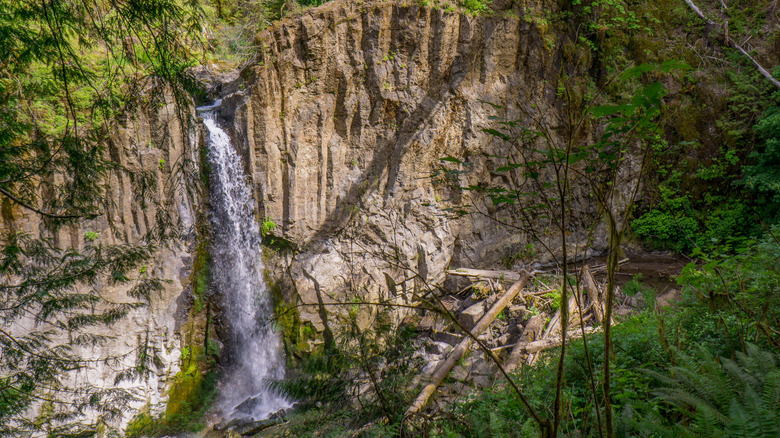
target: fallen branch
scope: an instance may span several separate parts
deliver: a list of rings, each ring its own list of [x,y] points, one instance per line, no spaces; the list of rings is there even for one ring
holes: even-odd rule
[[[483,270],[464,268],[459,268],[454,270],[447,270],[446,272],[451,275],[455,275],[478,278],[503,280],[508,281],[517,281],[522,277],[518,273],[513,271],[491,270]]]
[[[750,60],[756,67],[760,73],[779,89],[780,87],[780,82],[772,76],[772,74],[761,65],[750,55],[733,39],[726,38],[724,41],[726,45],[730,45],[736,49]],[[686,4],[703,20],[710,26],[723,27],[705,15],[701,9],[691,0],[685,0]]]
[[[429,384],[423,389],[418,397],[406,411],[406,416],[416,413],[425,407],[430,398],[462,357],[469,349],[474,341],[474,337],[478,337],[482,332],[488,328],[502,310],[518,295],[525,286],[529,277],[528,273],[524,272],[521,274],[514,274],[520,278],[510,288],[490,309],[486,314],[481,317],[471,332],[473,336],[465,336],[463,340],[451,351],[445,360],[438,365],[431,376]]]
[[[608,267],[605,263],[604,265],[596,265],[590,268],[591,273],[592,272],[597,272],[603,270],[604,270]],[[621,265],[626,263],[630,261],[630,259],[629,258],[625,258],[618,261],[618,265]]]
[[[560,337],[556,337],[554,338],[544,339],[527,343],[523,347],[524,351],[529,354],[535,354],[547,349],[556,347],[561,345],[562,341]],[[582,337],[582,332],[574,332],[566,339],[569,340],[577,339]],[[584,330],[586,334],[588,334],[600,331],[600,328],[595,328],[589,327]]]
[[[604,312],[602,302],[598,288],[588,266],[586,264],[582,269],[582,279],[588,296],[593,304],[593,309],[598,322],[603,322],[604,316]]]
[[[542,339],[530,342],[524,343],[519,342],[515,344],[511,353],[504,366],[508,372],[514,370],[520,363],[523,356],[528,354],[528,363],[533,364],[543,350],[560,346],[562,343],[560,336],[553,338]],[[582,331],[573,332],[567,339],[568,341],[582,337]],[[584,329],[585,334],[588,334],[600,331],[600,328],[588,327]]]

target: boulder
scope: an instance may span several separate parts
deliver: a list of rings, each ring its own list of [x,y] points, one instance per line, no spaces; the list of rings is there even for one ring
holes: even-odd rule
[[[479,320],[485,313],[485,308],[483,302],[478,302],[465,309],[458,317],[459,321],[469,330],[473,328]]]

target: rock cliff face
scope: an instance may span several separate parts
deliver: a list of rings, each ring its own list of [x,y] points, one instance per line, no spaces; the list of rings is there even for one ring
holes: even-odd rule
[[[119,123],[120,128],[107,139],[107,152],[119,168],[108,174],[105,183],[107,209],[95,219],[64,227],[54,233],[44,229],[38,216],[3,199],[0,225],[3,235],[19,232],[35,237],[51,238],[58,248],[83,250],[87,233],[94,244],[108,245],[139,242],[144,235],[165,232],[174,236],[159,248],[143,274],[165,280],[163,292],[153,294],[148,305],[134,310],[114,324],[93,329],[96,334],[109,336],[113,339],[94,348],[86,347],[78,353],[85,359],[97,359],[71,375],[70,387],[75,388],[86,382],[101,388],[112,388],[118,373],[137,364],[139,347],[146,345],[148,353],[155,355],[153,373],[142,378],[124,382],[118,385],[130,391],[138,400],[125,407],[128,413],[147,404],[164,406],[165,394],[170,378],[178,372],[181,352],[179,326],[186,310],[184,290],[188,285],[191,266],[190,246],[194,241],[198,159],[195,148],[198,132],[187,126],[183,130],[172,100],[159,96],[150,109],[137,111]],[[91,287],[107,301],[117,303],[138,302],[127,295],[129,287],[109,286],[105,277]],[[13,329],[18,333],[24,333],[32,328],[41,329],[31,318]],[[115,358],[119,360],[104,362],[99,359]],[[130,272],[131,277],[139,276],[139,272]]]
[[[389,282],[404,286],[404,279],[418,271],[429,283],[443,282],[445,268],[490,266],[517,259],[530,240],[528,235],[486,217],[509,218],[516,210],[497,211],[479,194],[462,193],[430,178],[442,167],[441,157],[454,157],[468,163],[459,165],[458,185],[502,183],[515,188],[518,181],[490,172],[504,162],[489,155],[511,155],[511,146],[481,131],[494,126],[491,115],[530,123],[529,114],[542,118],[554,131],[564,129],[559,124],[563,109],[554,106],[554,81],[564,61],[562,51],[555,50],[538,26],[516,18],[476,17],[387,1],[374,4],[333,2],[298,17],[278,23],[255,39],[260,51],[255,64],[245,69],[232,95],[225,99],[225,121],[245,154],[247,168],[255,184],[261,214],[280,224],[284,236],[297,244],[301,252],[286,258],[272,275],[298,294],[302,303],[316,303],[352,291],[367,300],[376,299]],[[468,203],[478,212],[461,218],[450,210]],[[312,306],[301,314],[321,327],[318,314]],[[543,235],[549,222],[538,219],[538,232]]]
[[[219,120],[244,158],[246,170],[253,183],[259,214],[279,224],[278,234],[295,243],[297,251],[279,253],[268,262],[269,272],[288,298],[307,305],[359,296],[364,302],[388,297],[402,302],[424,282],[443,283],[446,268],[490,266],[530,262],[529,234],[505,225],[518,210],[497,210],[480,194],[455,190],[447,180],[461,186],[498,183],[519,188],[518,177],[493,173],[513,151],[511,145],[481,131],[496,125],[491,116],[531,123],[529,117],[541,118],[554,134],[564,136],[563,108],[554,105],[555,88],[551,81],[570,60],[541,26],[514,18],[473,17],[415,5],[335,1],[275,25],[257,36],[258,58],[234,81],[221,87],[226,91]],[[119,171],[109,175],[106,188],[111,207],[99,218],[60,230],[54,238],[60,247],[82,247],[85,231],[94,231],[104,243],[135,242],[162,220],[178,231],[178,238],[159,250],[151,270],[169,283],[148,308],[137,310],[110,328],[116,340],[84,355],[99,358],[127,353],[145,342],[155,347],[160,360],[156,375],[124,384],[143,399],[132,407],[161,405],[172,376],[179,371],[181,318],[185,318],[196,225],[208,222],[195,216],[198,211],[197,144],[202,141],[197,128],[180,129],[173,105],[164,101],[156,110],[137,113],[110,141],[109,152],[116,162],[148,176],[143,182]],[[40,235],[39,219],[4,201],[0,228]],[[584,221],[572,224],[572,242],[585,242],[584,227],[596,214],[583,189],[574,193]],[[97,365],[73,377],[112,385],[118,369]],[[300,316],[322,330],[324,322],[317,306],[304,306]],[[535,232],[556,244],[548,218],[535,219]],[[127,300],[125,289],[104,287],[104,298],[116,301]],[[376,309],[365,308],[358,322],[368,325]],[[603,249],[605,239],[597,234],[590,248]],[[469,216],[453,212],[463,205],[472,205]],[[140,195],[139,184],[152,188],[146,197]],[[462,163],[442,162],[442,157],[455,157]],[[133,355],[123,358],[124,366],[133,365]],[[568,68],[586,70],[587,62]],[[443,164],[455,172],[441,174]]]

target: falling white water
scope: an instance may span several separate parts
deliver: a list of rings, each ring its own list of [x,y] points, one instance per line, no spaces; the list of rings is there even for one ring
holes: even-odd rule
[[[211,168],[210,189],[212,236],[212,255],[213,279],[223,298],[223,318],[229,327],[232,364],[222,394],[222,411],[226,418],[248,418],[262,420],[279,410],[291,407],[290,402],[265,384],[265,380],[278,380],[284,378],[284,360],[279,337],[268,323],[273,311],[271,302],[263,277],[263,267],[261,257],[261,237],[255,217],[252,192],[247,182],[241,158],[234,149],[226,132],[217,125],[214,112],[201,113],[208,132],[208,158]],[[203,110],[213,110],[216,105]]]

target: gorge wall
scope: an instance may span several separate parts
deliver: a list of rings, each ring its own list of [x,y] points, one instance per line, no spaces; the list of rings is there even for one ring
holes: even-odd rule
[[[86,384],[102,389],[123,388],[135,398],[122,406],[126,416],[118,422],[125,425],[137,409],[148,405],[163,410],[171,380],[179,371],[186,312],[191,304],[191,275],[193,246],[196,240],[196,214],[200,208],[199,158],[197,151],[199,131],[195,125],[183,126],[171,94],[159,90],[149,90],[153,101],[126,115],[106,140],[106,153],[117,166],[105,174],[105,209],[95,218],[64,226],[53,232],[43,226],[40,216],[3,198],[0,225],[4,237],[12,233],[21,233],[36,238],[51,239],[55,247],[83,251],[86,245],[104,245],[138,244],[145,236],[166,234],[148,264],[128,274],[130,282],[115,286],[105,275],[92,284],[79,284],[78,290],[96,293],[105,301],[116,304],[145,301],[127,295],[135,280],[144,277],[155,277],[162,280],[162,290],[153,292],[145,306],[136,308],[112,324],[89,327],[85,332],[110,337],[105,343],[77,348],[75,353],[86,360],[80,368],[66,376],[63,386],[75,390]],[[123,370],[134,369],[146,353],[151,372],[117,383],[116,378]],[[31,316],[9,327],[14,335],[23,336],[32,331],[46,329]],[[53,345],[64,344],[75,335],[62,331]],[[100,412],[88,412],[88,421],[95,421]],[[184,123],[195,120],[193,113],[184,115]],[[35,416],[43,413],[31,412]]]
[[[432,178],[444,165],[458,167],[454,183],[461,186],[499,183],[511,188],[520,186],[519,177],[492,172],[515,147],[482,131],[496,125],[493,116],[530,123],[533,116],[544,122],[556,136],[565,137],[564,108],[555,102],[555,79],[563,71],[582,73],[589,68],[588,62],[573,62],[562,35],[549,36],[545,27],[533,21],[501,16],[475,17],[414,4],[336,1],[277,23],[257,36],[258,56],[233,82],[218,84],[216,96],[224,98],[218,118],[242,156],[257,202],[258,220],[269,218],[280,226],[274,233],[292,242],[297,249],[266,254],[268,274],[290,305],[301,304],[300,317],[320,330],[324,328],[319,306],[313,305],[358,297],[367,302],[383,298],[405,303],[424,283],[443,284],[446,268],[519,266],[545,259],[543,250],[529,255],[530,234],[510,226],[517,209],[497,209],[480,193],[463,192]],[[166,281],[164,292],[108,329],[115,340],[83,354],[92,358],[120,355],[144,345],[152,345],[157,357],[155,374],[119,384],[138,395],[129,412],[150,406],[152,416],[162,413],[174,377],[180,370],[188,312],[193,302],[193,268],[200,227],[207,227],[198,148],[204,141],[197,122],[181,130],[175,106],[163,97],[154,108],[131,115],[109,142],[108,151],[114,161],[146,176],[142,182],[119,170],[109,174],[106,188],[110,206],[103,215],[60,230],[54,237],[59,247],[84,247],[85,232],[94,231],[105,244],[136,241],[162,221],[177,235],[160,248],[149,271]],[[589,242],[584,228],[598,214],[584,187],[575,188],[575,203],[582,221],[571,224],[571,241],[578,247],[598,252],[606,247],[604,230],[598,230]],[[41,235],[39,219],[4,200],[1,228]],[[102,365],[85,368],[73,378],[112,386],[120,367]],[[536,217],[533,228],[552,246],[558,241],[549,218]],[[97,287],[107,300],[127,301],[126,288]],[[376,308],[361,308],[360,325],[370,325]],[[454,157],[467,164],[442,163],[442,157]],[[136,358],[129,354],[120,365],[132,367]],[[461,215],[454,211],[468,204],[471,214]]]
[[[261,215],[280,225],[282,236],[296,243],[300,252],[276,258],[277,266],[271,273],[291,298],[305,304],[328,302],[351,291],[367,301],[387,296],[388,280],[411,290],[413,282],[403,282],[416,272],[431,283],[443,283],[447,267],[483,267],[528,262],[516,257],[532,241],[528,234],[490,219],[489,215],[512,222],[513,209],[496,210],[482,194],[463,192],[436,182],[430,176],[442,169],[441,157],[454,157],[469,164],[460,166],[459,185],[500,183],[511,188],[518,187],[518,179],[490,172],[506,162],[492,156],[510,156],[513,146],[481,131],[497,127],[491,116],[531,123],[531,117],[538,117],[557,135],[564,136],[563,115],[565,109],[556,104],[554,81],[563,68],[572,73],[588,67],[585,63],[566,65],[569,56],[550,42],[544,28],[526,20],[498,17],[476,17],[397,2],[333,2],[276,24],[255,38],[260,51],[254,63],[245,69],[224,100],[223,120],[244,150],[247,170],[254,182]],[[302,317],[322,329],[317,306],[303,307]],[[550,220],[538,218],[536,230],[554,243]],[[584,191],[577,191],[583,217],[595,214]],[[466,204],[474,206],[468,216],[453,215],[452,208]],[[597,232],[593,248],[604,249],[604,235]],[[582,224],[573,224],[572,232],[582,232]],[[585,241],[581,233],[572,240]]]

